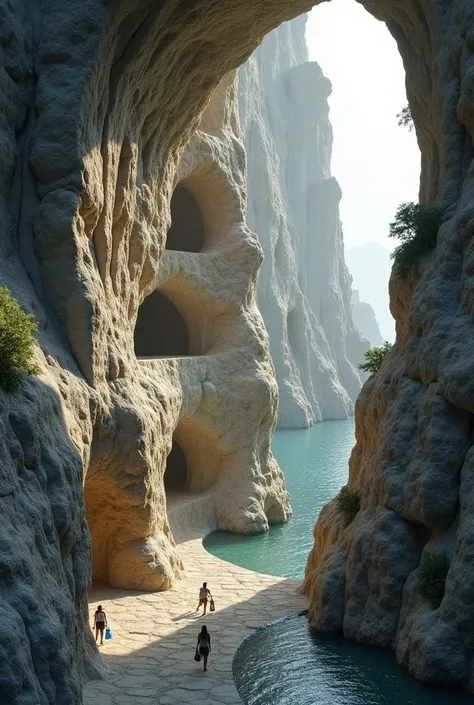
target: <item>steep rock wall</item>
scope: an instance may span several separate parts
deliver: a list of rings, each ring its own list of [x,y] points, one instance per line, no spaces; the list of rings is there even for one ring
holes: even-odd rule
[[[316,63],[308,62],[305,34],[306,15],[281,26],[270,34],[238,73],[239,97],[239,114],[247,155],[248,187],[247,223],[258,235],[264,251],[264,262],[259,275],[257,301],[271,340],[271,351],[279,387],[279,425],[285,427],[305,427],[324,419],[344,418],[351,414],[361,384],[357,369],[368,346],[361,338],[352,321],[350,278],[344,263],[343,238],[339,216],[340,188],[330,172],[332,138],[328,102],[332,86]]]
[[[141,301],[179,265],[161,265],[170,217],[170,202],[184,148],[197,129],[202,112],[222,77],[245,61],[265,34],[283,21],[309,9],[310,1],[267,0],[258,3],[242,0],[233,3],[123,0],[113,4],[73,0],[1,3],[0,224],[0,279],[40,321],[38,361],[42,375],[28,381],[17,398],[2,396],[1,545],[0,702],[18,705],[80,705],[81,678],[99,667],[84,609],[91,562],[90,537],[84,522],[82,479],[107,473],[108,501],[116,526],[106,567],[121,585],[138,573],[150,587],[166,587],[180,571],[166,515],[162,478],[164,462],[180,412],[199,408],[213,417],[218,390],[201,360],[136,362],[132,334]],[[422,201],[445,203],[447,216],[435,256],[412,289],[392,281],[392,307],[397,318],[399,341],[383,374],[366,387],[358,418],[358,446],[353,463],[374,487],[362,497],[368,542],[377,543],[393,600],[381,603],[393,628],[401,598],[397,589],[420,556],[406,516],[420,517],[430,527],[446,526],[458,510],[459,522],[445,602],[435,613],[422,605],[409,613],[399,658],[420,676],[433,678],[440,663],[453,683],[468,681],[469,640],[472,629],[471,569],[469,564],[471,504],[470,461],[470,422],[472,407],[470,277],[472,222],[472,56],[470,32],[474,22],[469,2],[457,0],[446,6],[434,1],[367,0],[368,10],[390,22],[407,66],[409,92],[423,154]],[[280,476],[269,455],[269,430],[273,423],[275,389],[261,321],[255,306],[254,284],[260,249],[242,221],[237,221],[245,244],[225,250],[250,276],[226,297],[241,310],[237,321],[246,329],[246,344],[229,345],[227,353],[245,360],[247,341],[252,350],[251,373],[243,366],[234,385],[229,358],[217,358],[225,388],[237,389],[246,413],[251,387],[253,436],[262,432],[239,466],[246,476],[232,470],[233,453],[226,455],[228,497],[237,485],[238,504],[227,517],[243,517],[243,528],[263,528],[266,519],[281,520],[287,510]],[[402,492],[404,474],[411,461],[412,485],[420,491],[444,477],[442,510],[410,502],[425,495]],[[382,475],[379,459],[385,452],[389,461],[400,459],[397,483]],[[197,138],[216,151],[214,117]],[[420,420],[426,445],[416,435],[416,423],[401,423],[403,405]],[[384,547],[387,542],[396,547],[397,530],[408,550],[402,561]],[[377,582],[369,605],[365,588],[358,592],[361,607],[377,604]],[[337,580],[333,579],[332,605],[345,602]],[[177,440],[185,446],[191,423],[187,418]],[[431,447],[440,452],[441,463],[426,461]],[[444,459],[455,480],[449,485],[441,469]],[[213,434],[197,434],[200,442],[216,446]],[[209,285],[214,288],[221,260],[217,260]],[[363,570],[378,579],[370,560]],[[363,409],[378,415],[373,427]],[[232,125],[225,130],[225,139],[234,140]],[[240,184],[238,165],[230,181]],[[186,364],[203,370],[186,374]],[[397,445],[391,443],[397,428],[401,435]],[[252,486],[243,503],[241,488]],[[228,430],[236,416],[224,417]],[[180,393],[189,390],[185,405]]]
[[[47,2],[0,2],[0,157],[0,280],[38,320],[37,377],[28,378],[18,395],[0,393],[1,457],[0,486],[0,701],[6,705],[80,705],[82,679],[99,674],[101,667],[87,621],[87,592],[92,575],[119,587],[165,590],[182,571],[169,526],[164,478],[170,449],[177,443],[187,458],[186,492],[206,490],[211,495],[219,524],[235,531],[259,531],[288,518],[290,510],[282,476],[269,448],[276,417],[277,391],[267,337],[255,301],[255,280],[262,257],[260,246],[245,224],[244,155],[234,114],[233,79],[222,84],[203,117],[202,112],[223,76],[243,62],[268,30],[309,5],[282,2],[258,4],[240,2],[223,15],[216,3],[121,1],[114,4],[55,0]],[[185,357],[138,361],[134,349],[134,328],[145,297],[179,313],[187,328],[191,347]],[[184,182],[205,214],[208,240],[202,253],[165,250],[173,188]]]
[[[442,204],[445,213],[435,251],[423,260],[419,276],[400,279],[393,271],[390,283],[391,310],[396,322],[397,340],[388,358],[377,374],[366,383],[356,405],[356,444],[350,460],[350,486],[361,493],[361,510],[347,528],[333,501],[323,509],[315,530],[315,544],[307,565],[305,588],[311,600],[310,620],[315,629],[341,631],[352,639],[395,649],[398,660],[416,676],[430,682],[474,688],[472,655],[474,567],[472,561],[473,545],[472,421],[474,409],[473,363],[474,337],[472,272],[474,252],[473,112],[474,108],[474,55],[472,47],[474,8],[471,2],[365,2],[366,7],[388,24],[403,57],[407,74],[407,89],[422,154],[420,202]],[[447,553],[450,561],[444,597],[436,609],[417,592],[417,570],[424,553]]]

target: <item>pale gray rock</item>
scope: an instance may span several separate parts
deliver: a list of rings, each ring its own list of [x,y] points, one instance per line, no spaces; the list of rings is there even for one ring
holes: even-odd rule
[[[42,371],[16,395],[1,394],[0,567],[0,703],[10,705],[81,705],[81,681],[101,669],[91,638],[85,606],[91,571],[90,533],[85,521],[86,511],[98,550],[94,574],[120,586],[166,589],[183,571],[168,521],[163,477],[175,434],[194,451],[191,483],[217,478],[213,503],[222,526],[252,532],[288,517],[289,505],[281,473],[269,451],[276,416],[277,392],[267,335],[256,306],[255,282],[263,251],[245,223],[245,156],[236,119],[232,73],[276,25],[308,9],[311,2],[288,0],[184,3],[148,0],[15,2],[0,3],[0,280],[40,322],[35,361]],[[311,557],[322,569],[309,574],[312,597],[311,615],[316,621],[324,586],[332,586],[337,607],[326,622],[336,624],[346,605],[344,585],[357,607],[346,624],[369,642],[380,643],[380,626],[359,614],[370,604],[391,630],[399,615],[394,647],[408,669],[424,680],[473,686],[472,654],[474,569],[472,419],[474,410],[473,245],[473,101],[472,1],[363,0],[373,15],[388,21],[405,59],[408,91],[422,153],[421,201],[444,204],[447,213],[435,253],[425,258],[419,279],[391,282],[391,308],[397,324],[397,344],[377,376],[365,385],[357,407],[357,445],[352,456],[350,483],[361,491],[362,515],[346,531],[336,519]],[[183,289],[192,311],[189,340],[195,355],[137,362],[133,338],[139,308],[146,295],[167,284],[178,296]],[[207,252],[164,253],[174,187],[200,165],[213,186],[196,190],[214,212],[206,218],[210,236]],[[410,590],[415,564],[430,541],[454,532],[445,597],[436,611]],[[316,69],[304,65],[295,69],[295,82],[283,80],[293,101],[313,106],[314,95],[301,96],[296,89]],[[363,549],[365,574],[350,557],[353,543]],[[333,202],[338,186],[327,177],[320,184]],[[202,114],[219,83],[222,89],[205,120]],[[335,580],[324,560],[334,551]],[[198,314],[205,302],[209,316]]]
[[[365,302],[360,300],[359,291],[352,289],[352,315],[354,323],[361,334],[370,343],[371,347],[382,345],[384,341],[381,335],[378,323],[373,309],[371,305]]]
[[[388,24],[399,45],[407,73],[407,90],[422,155],[420,202],[444,206],[444,220],[438,233],[436,248],[420,260],[417,273],[403,279],[393,270],[389,286],[391,311],[396,323],[396,343],[378,372],[365,383],[356,405],[356,444],[350,459],[349,486],[360,493],[361,510],[349,528],[337,521],[337,508],[334,500],[322,513],[315,530],[315,544],[307,566],[305,589],[311,600],[311,622],[316,629],[327,613],[323,586],[333,583],[339,591],[336,599],[344,602],[342,631],[352,638],[379,645],[381,633],[377,623],[367,619],[362,633],[356,621],[370,612],[384,616],[388,641],[407,670],[428,683],[474,688],[473,667],[474,504],[472,415],[474,411],[474,340],[473,309],[474,222],[473,137],[474,57],[471,44],[474,16],[473,2],[458,0],[452,3],[364,0],[363,4]],[[417,575],[424,552],[448,554],[449,566],[443,599],[437,608],[417,590]],[[360,554],[365,571],[356,570],[347,559],[342,581],[340,565],[331,563],[335,552],[348,556],[364,543]],[[378,517],[390,512],[393,526],[381,525]],[[356,594],[357,610],[350,608]]]
[[[343,237],[339,215],[340,189],[330,170],[332,135],[327,100],[332,86],[316,63],[308,61],[305,33],[306,16],[302,16],[272,32],[238,73],[239,115],[247,156],[248,205],[247,220],[249,227],[256,232],[264,250],[264,262],[259,276],[257,298],[271,342],[271,351],[279,387],[279,426],[284,427],[305,427],[325,419],[345,418],[352,413],[361,382],[357,367],[368,347],[352,321],[350,278],[344,262]]]

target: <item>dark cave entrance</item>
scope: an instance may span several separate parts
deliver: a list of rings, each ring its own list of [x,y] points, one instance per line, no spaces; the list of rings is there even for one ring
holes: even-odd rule
[[[165,490],[185,490],[186,488],[188,477],[188,471],[186,457],[182,449],[178,443],[173,440],[172,447],[166,462],[166,468],[164,476],[164,482]]]
[[[204,245],[205,239],[205,227],[199,206],[196,200],[189,190],[182,186],[177,186],[173,194],[170,205],[172,221],[171,226],[168,232],[166,244],[166,249],[171,250],[197,253],[201,251]]]
[[[155,291],[147,297],[139,308],[134,337],[135,353],[137,357],[169,357],[188,356],[190,347],[188,329],[185,321],[172,301],[159,291]]]

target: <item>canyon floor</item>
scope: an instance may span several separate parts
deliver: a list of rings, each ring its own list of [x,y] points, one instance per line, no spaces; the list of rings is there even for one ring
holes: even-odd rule
[[[241,701],[233,682],[232,663],[235,652],[244,638],[255,629],[270,621],[307,608],[306,598],[298,593],[299,584],[294,581],[256,573],[218,559],[207,552],[201,543],[206,527],[187,527],[180,523],[179,550],[186,568],[185,574],[169,592],[147,593],[117,590],[106,586],[95,586],[90,595],[90,624],[97,604],[103,604],[114,637],[99,647],[107,669],[106,679],[89,682],[84,691],[84,705],[210,705],[238,705]],[[206,624],[211,635],[212,646],[207,673],[202,672],[202,664],[193,660],[198,634],[202,624]],[[198,589],[206,579],[216,603],[216,612],[204,616],[195,612],[198,599]],[[183,517],[189,504],[189,496],[175,499],[175,516]]]

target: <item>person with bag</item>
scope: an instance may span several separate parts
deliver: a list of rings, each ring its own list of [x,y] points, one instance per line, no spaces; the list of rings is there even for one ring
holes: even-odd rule
[[[203,671],[207,671],[207,664],[209,655],[211,648],[211,640],[209,632],[207,631],[207,627],[203,624],[201,631],[198,636],[198,639],[196,649],[195,660],[199,661],[202,656],[203,662]]]
[[[94,615],[94,623],[93,627],[95,627],[95,637],[96,643],[100,633],[100,645],[103,645],[104,630],[107,626],[107,619],[106,614],[103,610],[101,605],[99,605]]]
[[[202,605],[204,606],[204,610],[203,614],[206,615],[208,599],[209,600],[213,601],[210,591],[207,587],[207,583],[205,581],[199,591],[199,601],[197,606],[196,611],[199,611],[200,606]]]

